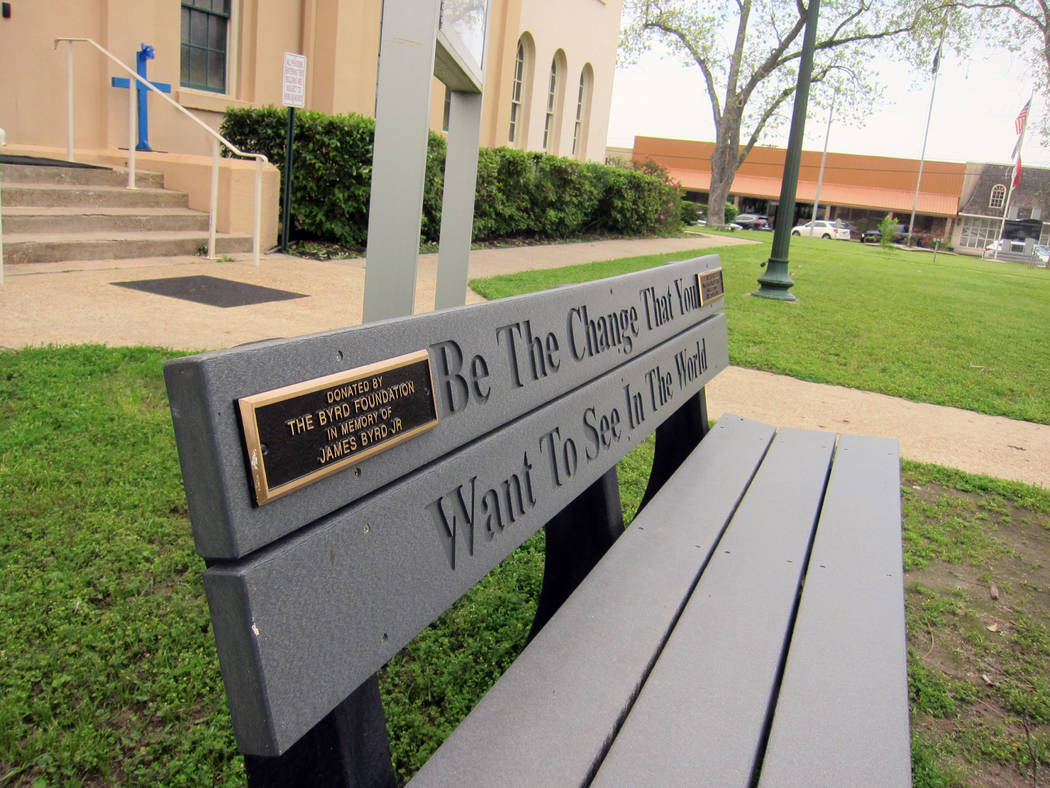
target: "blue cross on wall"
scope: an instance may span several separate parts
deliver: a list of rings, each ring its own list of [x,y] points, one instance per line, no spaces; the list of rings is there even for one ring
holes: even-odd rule
[[[148,107],[147,98],[148,88],[136,80],[137,100],[137,117],[138,139],[135,150],[142,151],[153,151],[148,142]],[[154,59],[155,55],[153,47],[144,43],[136,54],[136,71],[139,76],[148,81],[146,60]],[[111,77],[111,86],[121,88],[130,89],[131,78]],[[171,93],[171,85],[167,83],[150,81],[151,85],[162,92]]]

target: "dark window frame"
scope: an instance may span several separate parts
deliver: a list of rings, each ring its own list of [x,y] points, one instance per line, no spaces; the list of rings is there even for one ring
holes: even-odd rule
[[[231,0],[181,0],[180,83],[184,87],[225,94],[227,90],[229,30]],[[193,62],[195,54],[203,60],[203,81],[193,79]],[[194,20],[204,20],[203,41],[193,41]],[[221,48],[216,47],[211,39],[220,36],[222,40]],[[217,55],[221,65],[218,69],[213,66]],[[214,26],[221,26],[221,32]]]

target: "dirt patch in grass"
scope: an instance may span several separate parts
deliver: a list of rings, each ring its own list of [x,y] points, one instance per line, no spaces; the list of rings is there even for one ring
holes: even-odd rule
[[[905,483],[904,493],[906,592],[913,735],[921,741],[918,750],[928,759],[929,773],[916,757],[916,785],[1032,786],[1050,784],[1050,560],[1050,517],[1045,512],[1024,508],[997,494],[965,492],[930,483]]]

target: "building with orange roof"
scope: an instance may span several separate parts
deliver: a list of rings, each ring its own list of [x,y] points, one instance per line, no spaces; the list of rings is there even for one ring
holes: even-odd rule
[[[917,233],[949,242],[955,232],[967,164],[926,160],[923,165],[921,186],[916,197],[920,161],[913,159],[828,152],[820,185],[818,219],[841,219],[860,231],[876,226],[889,213],[903,224],[908,224],[913,207],[916,211],[915,228]],[[643,162],[650,159],[667,168],[671,177],[680,182],[688,199],[706,202],[711,176],[710,161],[715,145],[711,142],[636,136],[632,155],[633,160]],[[729,197],[740,210],[773,215],[779,199],[786,149],[777,147],[754,147],[737,172]],[[822,152],[803,151],[800,165],[795,218],[799,222],[811,219],[820,175]]]

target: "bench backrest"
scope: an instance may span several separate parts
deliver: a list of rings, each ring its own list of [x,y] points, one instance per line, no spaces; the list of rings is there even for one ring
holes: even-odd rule
[[[729,363],[718,257],[706,256],[632,274],[510,299],[292,339],[272,341],[170,361],[165,374],[196,545],[209,564],[204,580],[235,733],[242,752],[263,756],[282,753],[505,557],[597,480]]]

